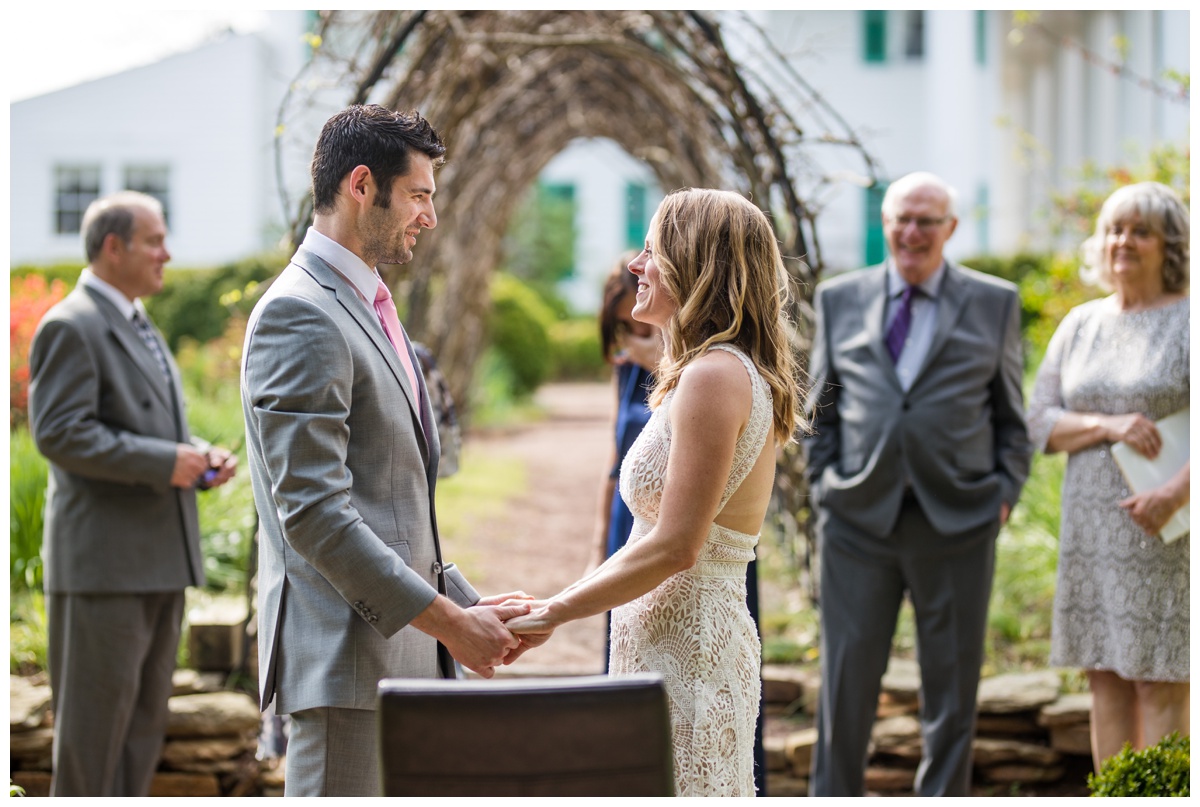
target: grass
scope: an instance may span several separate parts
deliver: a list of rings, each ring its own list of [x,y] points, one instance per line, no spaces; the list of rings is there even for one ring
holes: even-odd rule
[[[469,443],[464,446],[459,470],[455,475],[439,480],[436,489],[436,508],[439,532],[444,556],[453,558],[468,579],[481,571],[472,567],[478,561],[470,551],[472,530],[481,523],[502,513],[510,500],[528,491],[527,468],[523,463],[491,456]]]

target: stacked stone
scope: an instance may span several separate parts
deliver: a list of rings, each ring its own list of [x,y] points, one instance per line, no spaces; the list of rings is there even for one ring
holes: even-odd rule
[[[975,785],[1008,788],[1045,786],[1062,780],[1071,762],[1090,756],[1089,730],[1091,694],[1062,694],[1059,674],[1049,670],[984,678],[979,687],[977,728],[973,748]],[[922,749],[918,708],[919,672],[915,662],[894,658],[884,678],[864,783],[869,793],[911,792]],[[805,795],[817,731],[811,726],[783,733],[769,732],[767,739],[768,794],[774,796]],[[820,684],[816,673],[770,666],[764,669],[764,695],[769,715],[791,715],[796,723],[812,721]]]
[[[225,677],[180,669],[174,677],[175,693],[169,702],[170,713],[161,762],[151,787],[151,796],[231,796],[258,795],[264,788],[256,755],[260,716],[255,700],[242,693],[219,691]],[[12,781],[32,796],[49,795],[53,730],[50,688],[44,680],[10,676],[10,760]]]

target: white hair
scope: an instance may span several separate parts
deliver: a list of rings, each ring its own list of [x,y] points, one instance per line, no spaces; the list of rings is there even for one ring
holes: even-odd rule
[[[957,191],[942,179],[934,174],[927,172],[912,172],[892,182],[888,187],[881,205],[881,211],[886,216],[893,210],[898,199],[908,193],[918,188],[931,187],[943,192],[948,200],[946,214],[953,218],[957,219]]]

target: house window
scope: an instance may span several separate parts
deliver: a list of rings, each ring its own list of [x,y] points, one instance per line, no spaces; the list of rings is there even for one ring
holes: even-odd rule
[[[882,62],[886,60],[887,46],[887,11],[862,11],[863,49],[863,59],[867,62]]]
[[[882,263],[886,257],[886,245],[881,214],[883,198],[887,187],[886,183],[877,183],[865,190],[864,205],[865,216],[864,223],[865,265],[872,265]]]
[[[126,166],[124,172],[124,187],[128,190],[141,192],[156,198],[161,204],[163,209],[164,221],[169,224],[170,220],[168,199],[169,195],[169,170],[167,166]]]
[[[644,184],[631,182],[626,185],[625,194],[626,206],[626,248],[640,250],[644,243],[648,227],[647,202],[647,188]]]
[[[978,65],[986,65],[987,12],[982,10],[978,10],[974,12],[975,14],[975,58]]]
[[[924,11],[906,11],[905,24],[904,51],[906,59],[921,59],[924,55]]]
[[[99,166],[57,166],[55,170],[55,232],[59,234],[76,234],[80,232],[83,215],[87,208],[100,194],[100,178],[101,170]]]

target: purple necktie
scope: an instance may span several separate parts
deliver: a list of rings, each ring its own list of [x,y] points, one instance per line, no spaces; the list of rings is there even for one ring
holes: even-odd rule
[[[396,350],[397,354],[409,380],[413,394],[414,400],[419,402],[420,394],[415,369],[408,353],[407,346],[390,291],[384,282],[380,280],[378,285],[374,306],[386,334]]]
[[[902,295],[900,306],[886,334],[886,343],[890,354],[894,362],[898,361],[904,347],[912,323],[912,301],[915,295],[922,292],[915,286],[910,284],[905,287]]]

